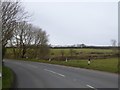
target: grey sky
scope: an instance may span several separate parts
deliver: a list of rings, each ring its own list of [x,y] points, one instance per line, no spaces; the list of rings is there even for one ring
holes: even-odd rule
[[[109,45],[111,44],[110,40],[113,39],[119,40],[118,39],[118,9],[117,2],[24,2],[24,6],[29,13],[34,15],[31,17],[33,18],[29,21],[32,23],[37,26],[41,27],[44,30],[50,35],[49,38],[49,43],[53,45],[66,45],[79,44],[83,43],[87,45]]]

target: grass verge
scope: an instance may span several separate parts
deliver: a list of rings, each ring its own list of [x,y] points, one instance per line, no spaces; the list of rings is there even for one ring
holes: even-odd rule
[[[83,68],[90,69],[104,71],[114,73],[118,73],[118,69],[119,71],[118,66],[118,58],[111,58],[109,59],[101,59],[91,60],[91,64],[89,65],[87,64],[87,60],[68,60],[68,62],[62,61],[54,61],[42,60],[28,59],[30,60],[25,59],[23,60],[28,61],[40,62],[45,63],[55,64],[69,66]]]
[[[13,77],[13,73],[11,69],[5,66],[3,66],[2,69],[2,75],[3,73],[2,78],[2,86],[3,90],[5,89],[6,90],[7,89],[12,88],[14,76]]]
[[[0,90],[2,89],[2,77],[0,77]],[[2,73],[2,67],[0,65],[0,73]]]
[[[0,90],[2,89],[2,78],[0,78]]]

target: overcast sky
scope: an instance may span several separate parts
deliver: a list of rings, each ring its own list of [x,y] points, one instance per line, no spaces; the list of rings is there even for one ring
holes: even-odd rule
[[[66,45],[79,44],[83,43],[87,45],[111,45],[111,39],[119,40],[118,39],[118,9],[117,2],[95,2],[95,0],[94,1],[90,2],[54,2],[56,1],[48,2],[36,2],[33,0],[30,1],[32,2],[22,2],[24,3],[23,5],[25,8],[32,16],[30,20],[30,22],[46,31],[49,36],[49,43],[53,45]]]

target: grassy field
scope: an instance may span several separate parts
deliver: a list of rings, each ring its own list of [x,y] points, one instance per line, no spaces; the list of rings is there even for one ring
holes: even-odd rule
[[[89,53],[93,52],[106,53],[112,53],[113,50],[111,49],[98,49],[86,48],[82,48],[74,49],[75,48],[71,49],[77,52]],[[50,52],[57,54],[56,55],[61,53],[61,50],[62,50],[67,54],[69,54],[70,49],[68,48],[69,49],[50,49]],[[12,53],[12,48],[8,48],[7,51],[8,53]]]
[[[103,54],[108,53],[112,53],[112,50],[110,49],[92,49],[88,48],[90,49],[85,48],[87,49],[82,48],[80,49],[72,49],[76,52],[81,52],[85,54],[88,54],[92,52],[105,53]],[[70,53],[70,49],[56,49],[51,49],[51,52],[57,54],[55,55],[59,55],[61,52],[61,50],[62,50],[66,53],[64,54],[67,54],[69,55]]]
[[[71,49],[67,48],[69,49],[50,49],[49,55],[46,57],[55,58],[53,59],[58,59],[62,56],[62,52],[63,52],[63,56],[71,59],[86,59],[90,56],[93,58],[98,58],[96,59],[101,58],[109,58],[114,57],[114,53],[112,49],[99,49],[85,48],[79,48],[77,49],[73,48],[72,51],[72,55],[71,53]],[[12,48],[7,48],[6,57],[9,58],[14,58],[14,54],[13,53]],[[32,58],[32,55],[31,57],[30,52],[33,52],[33,49],[29,49],[28,53],[26,53],[26,56]]]
[[[12,70],[7,67],[6,68],[4,65],[3,69],[2,73],[3,71],[2,84],[2,88],[6,90],[6,89],[11,88],[13,83],[13,77],[14,79]]]
[[[32,60],[28,59],[31,61],[39,62],[46,63],[55,64],[69,66],[83,68],[97,70],[109,72],[114,73],[118,73],[118,58],[112,58],[110,59],[103,59],[91,60],[91,64],[89,65],[88,66],[87,60],[68,60],[68,62],[64,61],[52,61],[44,60],[40,60],[30,59]],[[26,60],[27,62],[27,59]]]
[[[0,90],[2,89],[2,78],[0,78]]]

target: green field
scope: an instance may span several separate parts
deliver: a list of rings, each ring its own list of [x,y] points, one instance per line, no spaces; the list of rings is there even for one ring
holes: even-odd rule
[[[7,67],[6,68],[4,65],[3,69],[2,73],[3,71],[2,84],[2,88],[5,89],[11,88],[13,83],[13,78],[14,78],[12,70]]]
[[[115,53],[117,53],[112,51],[114,50],[110,49],[96,49],[88,48],[84,48],[74,49],[76,48],[70,49],[71,48],[67,49],[50,49],[50,51],[48,55],[46,56],[49,58],[57,59],[61,57],[62,55],[62,51],[63,53],[63,57],[66,57],[72,59],[79,59],[77,60],[82,59],[87,59],[91,56],[93,58],[97,59],[101,59],[102,58],[103,59],[108,58],[115,57]],[[14,56],[12,48],[9,48],[5,51],[7,51],[5,56],[8,58],[14,58]],[[29,50],[26,54],[26,56],[32,58],[33,55],[31,55],[31,52],[33,52],[33,49],[29,49]],[[17,52],[17,49],[16,50]]]
[[[2,78],[0,78],[0,90],[2,89]]]
[[[2,89],[2,77],[0,77],[0,90]],[[0,67],[0,73],[2,73],[2,67]]]
[[[88,54],[92,52],[105,53],[103,54],[108,53],[112,53],[112,50],[110,49],[89,49],[91,48],[87,49],[82,48],[80,49],[72,49],[76,52],[83,52],[85,55],[85,53]],[[55,49],[51,49],[51,52],[56,53],[54,54],[58,55],[62,52],[60,51],[62,50],[66,53],[64,54],[69,54],[70,50],[71,49]]]
[[[82,49],[72,49],[72,56],[78,57],[80,59],[85,59],[89,57],[90,56],[94,58],[107,58],[113,56],[114,53],[112,49],[92,49],[88,48],[90,49],[84,48]],[[51,55],[49,56],[58,57],[56,56],[61,56],[61,52],[64,52],[64,56],[67,57],[71,56],[71,49],[51,49],[50,52]]]
[[[111,49],[98,49],[84,48],[73,49],[75,48],[72,49],[77,52],[89,53],[93,52],[106,53],[112,53],[114,51]],[[61,50],[65,51],[66,54],[69,54],[70,49],[54,49],[50,49],[50,52],[52,52],[56,54],[60,54],[61,52]],[[7,51],[7,53],[12,53],[12,48],[8,48]]]

